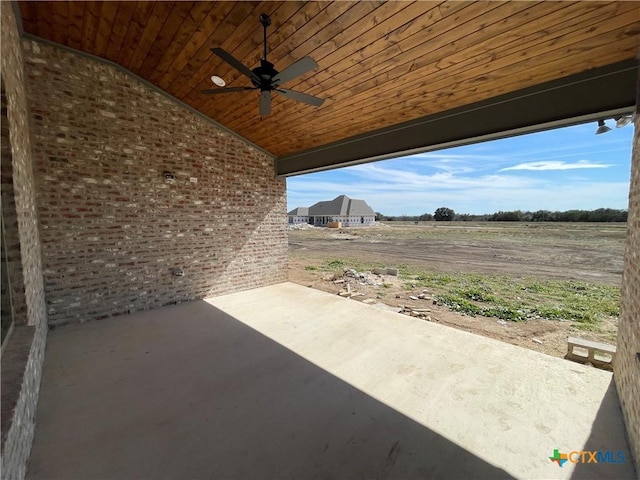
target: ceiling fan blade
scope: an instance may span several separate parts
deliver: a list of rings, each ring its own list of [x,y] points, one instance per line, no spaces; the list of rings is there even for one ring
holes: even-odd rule
[[[272,79],[272,84],[278,84],[283,83],[302,75],[318,67],[318,66],[314,59],[308,56],[306,56],[290,65]]]
[[[262,117],[270,114],[271,110],[271,96],[270,91],[262,91],[260,96],[259,113]]]
[[[210,94],[216,94],[223,93],[236,92],[248,90],[253,90],[258,88],[256,87],[231,87],[227,88],[220,88],[201,90],[201,93]]]
[[[216,47],[211,49],[212,52],[217,55],[240,72],[249,78],[259,83],[260,81],[259,77],[255,74],[247,67],[234,57],[230,54],[221,48]]]
[[[314,96],[293,90],[277,88],[276,91],[277,91],[286,97],[300,102],[319,107],[323,104],[324,100]]]

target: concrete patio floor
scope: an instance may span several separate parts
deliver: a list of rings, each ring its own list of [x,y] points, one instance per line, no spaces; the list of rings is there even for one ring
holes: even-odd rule
[[[283,284],[86,324],[63,326],[49,333],[34,442],[26,478],[87,479],[306,478],[634,478],[616,394],[610,373],[292,284]],[[626,463],[565,463],[562,468],[548,459],[556,448],[565,453],[575,450],[624,451]]]

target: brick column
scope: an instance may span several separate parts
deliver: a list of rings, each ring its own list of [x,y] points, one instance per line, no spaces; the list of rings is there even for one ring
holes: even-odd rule
[[[622,295],[617,347],[616,361],[614,367],[614,376],[627,430],[630,449],[635,458],[636,472],[640,472],[640,111],[636,105],[635,126],[635,133],[633,141],[631,178],[629,198],[628,227],[622,286]],[[640,100],[640,75],[636,98]]]

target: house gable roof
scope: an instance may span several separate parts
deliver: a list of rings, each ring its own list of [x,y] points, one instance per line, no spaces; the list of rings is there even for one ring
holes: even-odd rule
[[[309,207],[309,216],[366,216],[375,215],[374,211],[367,204],[364,200],[352,199],[345,195],[341,195],[330,201],[321,201]]]
[[[308,216],[309,214],[309,208],[307,207],[298,207],[288,212],[289,217],[290,216]]]

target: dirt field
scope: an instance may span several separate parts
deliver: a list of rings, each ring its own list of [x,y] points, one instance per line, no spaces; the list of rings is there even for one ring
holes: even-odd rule
[[[409,223],[392,222],[369,228],[333,229],[314,228],[289,231],[290,281],[338,294],[345,286],[341,283],[333,283],[337,276],[321,266],[338,259],[346,263],[374,263],[394,267],[402,265],[424,268],[434,272],[458,272],[507,275],[515,279],[530,276],[548,279],[570,280],[620,286],[626,230],[626,224],[583,224],[489,222],[485,223],[452,222],[447,224],[431,222]],[[380,306],[399,310],[399,306],[406,305],[429,310],[430,320],[560,357],[566,354],[566,337],[572,335],[615,344],[617,318],[604,318],[597,329],[586,331],[578,329],[573,322],[539,319],[522,322],[507,322],[493,318],[462,315],[434,302],[431,292],[418,288],[412,289],[410,280],[384,274],[379,277],[378,286],[357,284],[358,294],[351,300],[373,302],[374,298]],[[421,294],[425,299],[411,300]],[[384,282],[384,292],[378,287]]]

